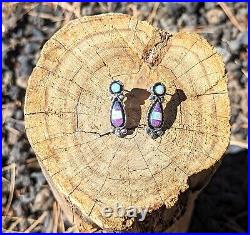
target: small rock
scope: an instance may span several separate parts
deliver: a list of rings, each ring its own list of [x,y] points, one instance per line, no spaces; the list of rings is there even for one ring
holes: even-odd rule
[[[11,97],[12,100],[18,100],[21,94],[21,93],[20,89],[16,86],[15,85],[11,85],[8,90],[7,93],[7,95]]]
[[[205,2],[204,4],[206,5],[204,6],[206,10],[210,10],[216,8],[217,3],[213,2]]]
[[[247,47],[248,45],[248,32],[242,32],[238,34],[237,39],[238,43],[242,45]]]
[[[52,206],[53,199],[54,200],[52,195],[49,189],[47,188],[43,188],[42,190],[37,193],[34,203],[32,207],[32,211],[34,212],[39,211],[44,211],[50,209],[48,208]]]
[[[218,52],[218,53],[222,55],[225,63],[226,63],[230,60],[231,56],[231,54],[224,48],[220,47],[216,47],[216,48]]]
[[[211,9],[213,10],[209,10],[206,15],[206,17],[208,21],[208,23],[213,25],[217,25],[225,21],[226,17],[223,11],[222,11],[218,9]]]
[[[226,67],[227,71],[234,72],[232,71],[240,70],[241,69],[241,65],[239,64],[237,64],[233,62],[228,62],[230,63],[227,63]]]
[[[189,27],[193,27],[191,26],[195,27],[197,24],[197,19],[196,15],[187,15],[185,12],[178,20],[178,26],[181,27],[187,26]]]
[[[25,43],[24,49],[24,53],[27,54],[32,54],[36,52],[38,49],[39,51],[40,45],[39,43],[27,43],[26,45]]]
[[[31,181],[29,176],[27,175],[22,175],[16,179],[15,184],[16,188],[27,187],[31,185]]]
[[[2,205],[3,207],[6,206],[7,202],[7,197],[3,196],[2,199]],[[3,185],[2,192],[4,192],[5,191],[4,188],[5,187],[3,183],[2,187]],[[9,189],[9,188],[6,190],[8,193]]]
[[[225,26],[221,29],[223,29],[223,33],[222,40],[226,42],[230,41],[231,39],[231,31],[228,25],[223,25]]]
[[[18,146],[14,144],[17,142],[16,135],[15,135],[12,137],[13,136],[9,137],[10,141],[13,141],[9,143],[14,145],[13,146],[13,147],[10,153],[9,159],[9,163],[14,163],[19,162],[21,156],[20,149],[21,148],[16,147]],[[9,135],[11,134],[10,132]]]
[[[34,27],[32,28],[32,32],[33,36],[32,34],[33,38],[35,38],[37,40],[43,40],[44,38],[44,36],[42,32]],[[40,17],[39,20],[41,20]]]
[[[23,120],[24,116],[23,111],[20,109],[18,110],[14,113],[14,118],[18,120]]]
[[[46,180],[42,172],[34,172],[31,174],[31,178],[34,178],[36,180],[36,184],[35,185],[38,191],[41,187],[41,186],[45,184],[46,182]]]
[[[21,202],[20,200],[14,200],[14,202],[12,202],[12,209],[14,210],[15,214],[15,215],[20,217],[25,216],[24,214],[24,210],[22,209]]]
[[[236,17],[239,22],[245,22],[246,24],[248,17],[248,9],[246,8],[242,8],[238,10],[237,13]]]
[[[20,65],[16,68],[17,76],[17,77],[24,78],[24,79],[28,77],[31,74],[32,70],[32,63],[28,57],[27,55],[22,55],[18,57],[17,60],[19,64]]]
[[[27,88],[28,79],[25,79],[29,77],[28,76],[24,76],[26,77],[18,77],[16,81],[16,83],[20,88],[25,89]]]
[[[183,6],[179,3],[165,3],[165,9],[169,18],[170,17],[177,19],[181,16],[184,11],[185,13],[185,7]]]
[[[186,9],[187,13],[192,14],[197,13],[199,9],[200,8],[202,3],[198,2],[186,2],[184,3],[183,4],[183,5]]]
[[[241,150],[242,152],[242,148],[239,147],[235,145],[231,145],[229,146],[227,151],[232,154],[236,154],[240,152]]]
[[[19,138],[19,134],[17,133],[15,133],[11,131],[9,131],[8,134],[8,142],[10,145],[14,145],[14,147],[17,142]],[[11,152],[10,159],[16,159],[14,158],[16,157],[12,158],[13,154],[12,156],[13,152],[12,154]],[[17,156],[18,154],[19,153],[15,153],[14,156]],[[12,162],[15,162],[15,160],[12,160]]]
[[[230,49],[232,53],[237,54],[239,53],[241,46],[238,40],[232,40],[234,41],[230,41],[228,44]]]
[[[8,156],[9,154],[10,149],[9,148],[7,142],[6,144],[6,140],[5,142],[3,138],[2,141],[2,156]]]
[[[240,32],[237,28],[232,25],[231,24],[232,29],[231,30],[231,39],[237,39],[238,36]]]
[[[20,200],[23,205],[26,205],[30,203],[34,200],[35,196],[35,192],[33,187],[29,187],[29,192],[25,194],[20,195]]]

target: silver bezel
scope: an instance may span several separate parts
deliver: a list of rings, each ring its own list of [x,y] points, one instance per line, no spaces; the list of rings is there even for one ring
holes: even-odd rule
[[[164,125],[164,119],[162,122],[161,127],[157,128],[154,128],[149,125],[150,121],[149,123],[150,120],[149,120],[152,108],[155,104],[158,100],[159,101],[161,105],[164,101],[164,96],[166,93],[166,89],[165,87],[165,91],[163,95],[158,95],[154,93],[154,88],[155,86],[160,84],[164,86],[164,87],[166,86],[162,83],[156,83],[151,87],[150,87],[149,91],[151,94],[149,98],[150,101],[151,99],[151,104],[148,110],[147,115],[147,122],[146,133],[150,135],[152,139],[155,139],[161,136],[165,132],[162,129],[162,128]],[[163,110],[163,107],[162,108]],[[162,114],[163,116],[163,113]]]

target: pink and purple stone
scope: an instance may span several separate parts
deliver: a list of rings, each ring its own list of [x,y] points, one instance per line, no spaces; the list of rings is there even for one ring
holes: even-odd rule
[[[163,111],[162,106],[158,100],[153,106],[151,109],[151,111],[149,117],[149,122],[150,126],[154,128],[158,128],[161,127],[161,126],[163,122]]]
[[[116,100],[115,100],[112,106],[111,115],[111,124],[115,127],[122,127],[124,125],[125,121],[125,119],[123,107],[120,101]]]

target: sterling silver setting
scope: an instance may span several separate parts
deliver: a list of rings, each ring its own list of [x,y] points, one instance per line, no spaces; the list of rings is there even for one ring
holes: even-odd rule
[[[164,97],[166,93],[166,87],[163,83],[159,82],[157,82],[151,87],[150,87],[149,91],[151,94],[148,99],[152,102],[149,108],[148,114],[147,117],[147,125],[146,130],[147,134],[151,136],[152,139],[156,139],[164,133],[162,129],[164,123],[163,110],[162,104],[164,101]]]

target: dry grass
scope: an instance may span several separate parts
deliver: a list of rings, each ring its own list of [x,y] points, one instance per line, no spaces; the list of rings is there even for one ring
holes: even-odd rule
[[[15,172],[16,167],[15,163],[12,163],[11,165],[3,167],[2,170],[2,172],[7,171],[11,170],[10,171],[11,175],[10,180],[9,195],[8,200],[6,207],[3,212],[4,215],[8,215],[9,209],[10,209],[13,198],[15,186],[15,180],[16,170]]]
[[[29,227],[23,232],[30,232],[39,224],[43,222],[46,217],[48,213],[47,211],[44,211],[40,217],[32,223],[30,227]]]
[[[2,172],[10,171],[10,181],[4,177],[2,177],[2,183],[5,184],[9,185],[9,195],[8,199],[7,204],[3,209],[2,224],[3,222],[3,231],[6,232],[19,232],[16,229],[17,225],[24,221],[28,221],[31,225],[23,232],[32,232],[39,224],[43,223],[46,218],[49,214],[49,212],[45,211],[36,219],[12,216],[12,212],[10,212],[10,210],[14,194],[15,189],[16,167],[15,163],[13,163],[9,165],[2,168]],[[64,224],[63,213],[60,207],[56,201],[55,201],[53,205],[52,217],[51,224],[48,228],[48,232],[65,232],[65,228]],[[77,227],[73,226],[69,228],[68,228],[67,232],[70,232],[77,231]],[[37,162],[37,159],[32,158],[34,159],[29,159],[28,164],[33,162]]]
[[[241,32],[245,32],[246,30],[242,25],[241,26],[231,10],[227,5],[226,3],[220,2],[218,4],[223,10],[228,17],[232,24]]]
[[[157,11],[160,5],[160,2],[156,2],[156,4],[155,2],[152,10],[149,16],[148,17],[147,21],[150,23],[153,23],[155,19],[155,17],[157,13]]]

